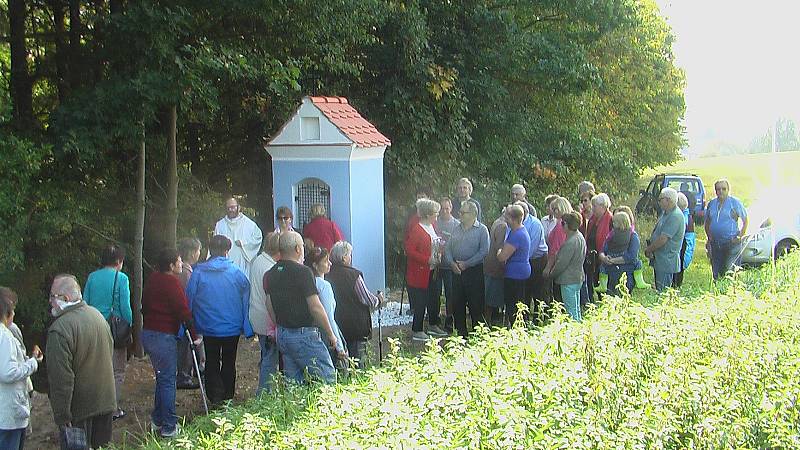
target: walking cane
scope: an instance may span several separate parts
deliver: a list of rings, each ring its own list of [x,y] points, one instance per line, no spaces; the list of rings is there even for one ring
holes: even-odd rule
[[[383,302],[380,302],[381,291],[378,289],[377,294],[379,298],[378,313],[378,327],[379,341],[378,345],[379,349],[379,365],[382,361],[383,352],[382,349],[382,321],[381,317]]]
[[[196,372],[198,376],[199,385],[205,412],[207,416],[209,414],[209,410],[207,402],[207,398],[203,381],[200,377],[200,373],[198,360],[197,356],[196,347],[191,337],[188,327],[184,327],[185,334],[189,342],[190,347],[192,351],[193,361]]]

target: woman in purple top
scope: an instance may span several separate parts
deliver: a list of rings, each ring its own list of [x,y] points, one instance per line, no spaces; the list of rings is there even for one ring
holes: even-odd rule
[[[509,233],[503,246],[498,253],[498,261],[505,263],[504,292],[504,298],[506,318],[509,325],[513,324],[517,314],[517,302],[525,302],[525,282],[530,277],[531,269],[528,257],[530,245],[530,236],[522,223],[525,213],[521,206],[515,205],[508,205],[505,210],[506,219],[510,228]]]

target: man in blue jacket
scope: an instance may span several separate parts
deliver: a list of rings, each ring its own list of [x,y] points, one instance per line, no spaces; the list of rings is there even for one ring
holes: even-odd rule
[[[236,373],[235,365],[239,339],[242,334],[249,338],[253,334],[248,315],[249,307],[250,285],[246,276],[227,256],[232,243],[226,236],[214,235],[209,244],[210,259],[200,264],[194,269],[186,290],[193,316],[194,324],[198,333],[204,336],[204,345],[206,356],[205,385],[208,398],[213,404],[234,398]]]

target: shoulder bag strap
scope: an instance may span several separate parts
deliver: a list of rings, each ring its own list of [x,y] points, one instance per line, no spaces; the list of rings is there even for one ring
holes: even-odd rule
[[[118,269],[115,273],[114,281],[112,289],[112,302],[110,315],[113,315],[114,309],[114,301],[116,300],[117,304],[117,308],[119,311],[119,301],[117,288],[117,284],[119,272],[119,270]]]

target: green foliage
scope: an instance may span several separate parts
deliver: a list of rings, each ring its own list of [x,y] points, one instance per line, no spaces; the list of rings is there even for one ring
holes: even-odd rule
[[[747,153],[764,153],[771,152],[773,147],[773,136],[777,128],[776,150],[780,152],[785,151],[793,151],[800,150],[800,137],[795,122],[789,118],[779,118],[775,126],[770,128],[765,134],[754,139],[747,148]]]
[[[716,293],[705,293],[689,299],[674,292],[663,295],[660,304],[647,308],[627,298],[609,298],[582,323],[571,322],[564,314],[542,329],[482,330],[467,347],[454,338],[441,347],[435,343],[414,359],[390,354],[382,368],[375,368],[347,384],[282,390],[239,407],[234,407],[190,425],[182,437],[170,443],[146,437],[142,448],[416,448],[794,448],[800,445],[799,378],[800,311],[797,307],[800,254],[794,254],[779,264],[774,280],[769,267],[732,279]]]
[[[12,156],[1,164],[10,167],[21,192],[34,201],[17,203],[0,196],[0,210],[13,242],[0,278],[34,297],[52,271],[88,272],[99,247],[110,240],[133,243],[135,152],[144,133],[147,156],[147,216],[144,258],[159,245],[166,214],[166,112],[176,105],[180,188],[178,230],[205,238],[220,210],[214,208],[224,195],[239,194],[264,230],[272,226],[271,165],[262,143],[290,116],[303,94],[342,95],[394,142],[386,154],[388,276],[398,285],[404,262],[400,239],[415,185],[431,185],[438,195],[450,193],[457,178],[470,176],[490,221],[507,199],[510,184],[524,182],[535,204],[549,192],[571,193],[580,179],[594,179],[604,191],[630,187],[643,167],[672,162],[681,143],[679,120],[683,113],[683,75],[673,66],[670,31],[650,0],[602,0],[587,2],[422,1],[332,0],[182,0],[173,2],[79,2],[80,22],[71,19],[65,2],[28,2],[25,29],[35,126],[13,124],[8,103],[9,45],[0,43],[0,128],[14,130],[16,138],[0,144]],[[64,245],[63,252],[50,251],[55,244]],[[39,160],[22,168],[26,157]]]

